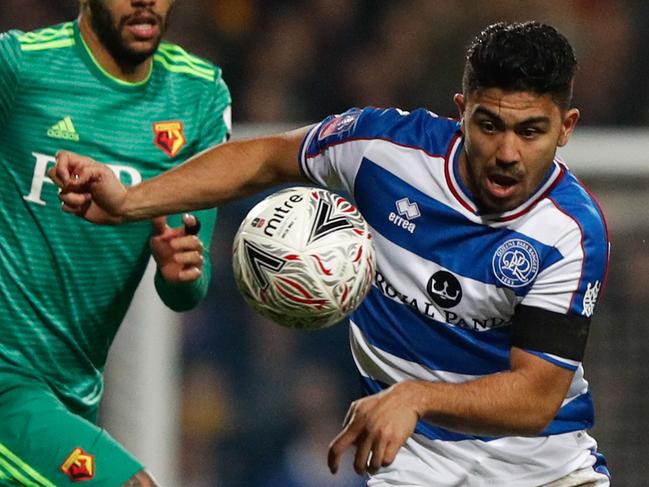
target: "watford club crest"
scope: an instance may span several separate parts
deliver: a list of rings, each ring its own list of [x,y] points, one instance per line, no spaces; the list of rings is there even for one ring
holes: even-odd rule
[[[65,461],[61,466],[62,472],[70,478],[74,482],[79,482],[93,479],[95,475],[95,461],[93,455],[85,452],[82,448],[75,448]]]
[[[186,139],[183,130],[183,125],[181,121],[169,121],[167,122],[158,122],[153,125],[154,135],[155,133],[154,140],[155,145],[165,152],[170,157],[175,157],[181,149],[186,143]]]

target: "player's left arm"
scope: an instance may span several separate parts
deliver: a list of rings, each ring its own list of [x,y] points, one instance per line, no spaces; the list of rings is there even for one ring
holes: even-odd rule
[[[343,453],[352,446],[356,446],[354,469],[360,474],[377,470],[392,463],[399,449],[414,432],[417,421],[422,418],[448,429],[468,434],[498,436],[512,435],[517,436],[538,435],[552,419],[559,408],[571,382],[574,372],[551,363],[518,348],[513,348],[511,352],[511,370],[458,384],[429,382],[421,380],[415,380],[400,382],[379,393],[353,402],[348,411],[343,429],[330,445],[328,464],[333,473],[337,471]]]
[[[157,264],[157,271],[155,277],[155,287],[160,297],[167,306],[176,311],[185,311],[193,308],[206,296],[211,279],[211,262],[209,250],[217,216],[217,208],[196,211],[189,215],[174,215],[168,218],[160,217],[153,220],[154,232],[150,242],[152,254]],[[231,98],[228,88],[217,68],[215,81],[208,85],[196,123],[201,128],[196,153],[228,140],[231,134]]]
[[[169,218],[159,217],[153,220],[153,234],[150,241],[151,254],[158,265],[154,280],[156,289],[163,302],[174,311],[185,311],[193,308],[205,297],[210,283],[211,269],[209,250],[204,243],[209,240],[213,231],[216,215],[216,211],[198,211],[191,214],[184,214],[181,220],[177,214]]]
[[[535,436],[542,432],[555,417],[565,398],[576,370],[583,359],[591,317],[606,273],[609,246],[603,219],[590,223],[588,233],[576,226],[561,242],[564,259],[544,271],[515,313],[511,334],[510,370],[461,383],[435,383],[419,380],[400,382],[381,392],[352,403],[347,414],[344,428],[330,445],[328,464],[334,473],[337,469],[342,455],[349,447],[356,446],[354,466],[358,473],[373,472],[393,461],[399,449],[414,432],[417,421],[422,418],[441,427],[466,434],[496,436]]]

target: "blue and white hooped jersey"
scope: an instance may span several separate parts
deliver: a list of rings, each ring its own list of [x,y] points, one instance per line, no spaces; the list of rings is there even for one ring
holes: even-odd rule
[[[371,292],[350,320],[352,351],[368,395],[400,381],[412,379],[458,383],[510,369],[510,344],[509,329],[517,304],[590,318],[605,278],[609,248],[604,216],[591,195],[560,160],[555,160],[544,181],[532,197],[515,210],[495,215],[481,215],[459,177],[458,160],[464,144],[458,121],[442,118],[422,109],[410,113],[395,109],[365,108],[329,117],[309,131],[302,145],[300,163],[303,173],[315,183],[334,189],[342,188],[350,194],[372,229],[377,253],[377,276]],[[503,461],[521,450],[520,441],[541,442],[551,437],[587,429],[593,425],[592,401],[581,363],[565,357],[529,350],[544,359],[575,372],[574,378],[557,416],[539,438],[485,438],[456,433],[420,420],[415,436],[432,448],[444,444],[482,446],[501,452]],[[548,453],[549,463],[574,461],[563,457]],[[513,466],[511,481],[519,478]]]

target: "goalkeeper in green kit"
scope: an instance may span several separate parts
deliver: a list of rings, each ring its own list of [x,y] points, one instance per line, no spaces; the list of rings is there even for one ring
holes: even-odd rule
[[[137,184],[228,138],[230,129],[230,95],[217,67],[161,40],[174,0],[81,0],[78,20],[31,32],[10,31],[0,36],[0,183],[2,187],[0,223],[0,485],[63,486],[79,482],[89,486],[156,486],[152,478],[132,455],[94,423],[103,388],[102,373],[109,348],[152,254],[157,264],[155,287],[166,305],[178,311],[192,308],[206,295],[210,272],[207,250],[217,214],[213,211],[116,227],[98,227],[61,212],[56,187],[46,175],[60,149],[86,153],[109,166],[125,184]],[[133,161],[128,166],[116,161]]]

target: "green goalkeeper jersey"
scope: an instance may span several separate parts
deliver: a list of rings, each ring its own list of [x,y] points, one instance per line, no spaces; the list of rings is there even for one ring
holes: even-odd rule
[[[218,68],[175,45],[163,42],[155,53],[150,74],[142,83],[126,83],[111,76],[96,62],[80,34],[76,21],[28,33],[13,31],[0,35],[0,182],[2,186],[0,212],[0,370],[12,370],[43,378],[72,411],[83,413],[97,406],[103,387],[102,373],[108,351],[149,260],[150,221],[111,227],[95,226],[61,211],[56,188],[45,172],[54,165],[56,151],[64,149],[84,154],[110,166],[125,184],[135,184],[170,168],[207,147],[223,141],[229,134],[230,95]],[[201,236],[207,249],[216,211],[198,212],[203,226]],[[157,281],[159,292],[167,304],[183,295],[178,288]],[[204,296],[210,271],[208,257],[203,279],[194,285]]]

